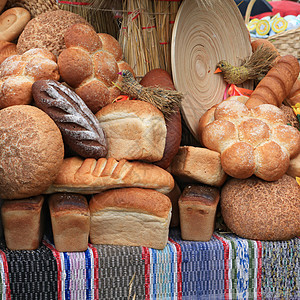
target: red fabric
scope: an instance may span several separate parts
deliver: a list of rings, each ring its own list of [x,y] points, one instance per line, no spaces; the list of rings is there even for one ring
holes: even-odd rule
[[[272,1],[268,3],[273,7],[273,8],[272,12],[268,12],[253,16],[250,18],[256,18],[260,19],[267,16],[273,16],[277,14],[278,13],[280,13],[281,17],[288,16],[286,15],[291,15],[298,16],[300,13],[300,3],[298,3],[290,1]]]

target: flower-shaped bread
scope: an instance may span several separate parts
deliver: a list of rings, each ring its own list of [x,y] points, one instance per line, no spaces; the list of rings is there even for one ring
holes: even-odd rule
[[[117,40],[109,34],[101,33],[97,34],[92,27],[84,24],[76,24],[71,26],[66,32],[64,38],[66,47],[58,57],[58,64],[62,80],[72,87],[92,111],[94,114],[103,107],[111,102],[120,95],[120,91],[118,87],[119,83],[122,79],[120,72],[127,69],[133,72],[132,68],[122,59],[122,50]]]
[[[290,159],[296,156],[300,151],[300,132],[295,128],[286,124],[287,120],[282,110],[275,106],[270,104],[266,104],[260,105],[252,109],[248,109],[245,104],[235,100],[221,102],[217,107],[214,116],[214,121],[210,123],[203,129],[202,139],[204,146],[221,154],[221,163],[225,172],[231,176],[237,178],[247,178],[253,175],[268,181],[273,181],[277,180],[283,176],[289,167]]]

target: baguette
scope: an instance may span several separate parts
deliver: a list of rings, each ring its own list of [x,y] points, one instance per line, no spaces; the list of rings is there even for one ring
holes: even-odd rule
[[[262,79],[253,92],[246,103],[247,108],[252,108],[257,106],[261,104],[271,104],[280,107],[283,101],[289,94],[299,74],[300,68],[297,58],[291,55],[287,55],[281,57],[274,66],[270,70],[264,78]]]
[[[94,194],[109,189],[125,187],[139,187],[143,188],[154,189],[164,194],[169,193],[174,187],[174,180],[171,174],[159,167],[148,163],[137,161],[130,162],[124,159],[118,161],[113,158],[101,158],[97,160],[96,159],[88,158],[84,160],[78,157],[65,158],[65,159],[56,179],[52,184],[45,192],[47,194],[59,192],[69,192],[85,194]]]

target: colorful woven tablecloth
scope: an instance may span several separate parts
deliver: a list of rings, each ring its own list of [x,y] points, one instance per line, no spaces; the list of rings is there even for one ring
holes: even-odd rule
[[[215,233],[209,242],[193,242],[181,240],[179,229],[171,229],[168,243],[164,250],[158,250],[142,247],[133,247],[102,245],[90,245],[86,252],[58,252],[46,238],[39,249],[34,251],[12,251],[7,249],[3,240],[0,246],[0,291],[1,299],[44,299],[80,299],[231,299],[300,299],[300,239],[296,238],[286,241],[267,242],[242,239],[233,234]]]

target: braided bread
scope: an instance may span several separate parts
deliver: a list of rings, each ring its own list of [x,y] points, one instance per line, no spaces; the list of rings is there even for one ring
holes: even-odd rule
[[[98,121],[94,115],[78,95],[67,87],[54,80],[41,80],[34,83],[32,87],[32,91],[35,104],[52,118],[61,131],[65,142],[69,145],[69,147],[79,155],[83,157],[98,158],[106,156],[107,152],[106,141],[104,133]]]

